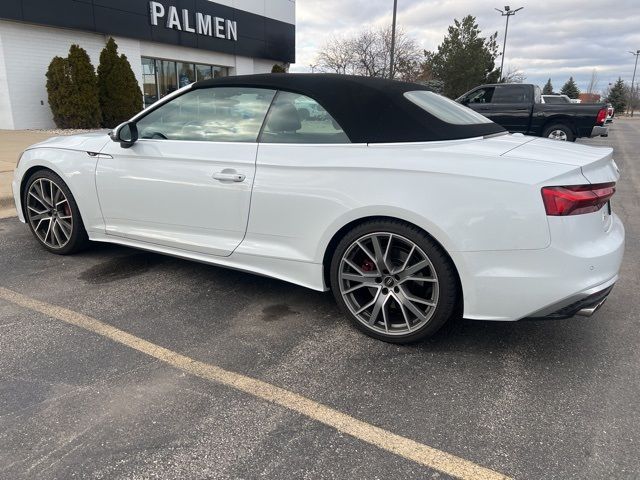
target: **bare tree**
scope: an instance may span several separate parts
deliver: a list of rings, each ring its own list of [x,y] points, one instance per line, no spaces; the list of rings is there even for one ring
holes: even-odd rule
[[[507,83],[523,83],[527,78],[525,74],[516,66],[515,67],[509,66],[507,70],[502,79],[502,82]]]
[[[407,35],[402,29],[396,29],[396,34],[394,56],[394,78],[407,81],[414,81],[418,79],[422,73],[422,63],[424,60],[424,55],[422,50],[412,38]],[[382,31],[385,44],[384,52],[388,61],[390,61],[389,57],[390,53],[392,30],[390,26]]]
[[[346,74],[353,74],[376,77],[389,77],[390,64],[391,28],[380,28],[378,29],[366,29],[351,37],[343,38],[333,38],[324,45],[317,56],[317,63],[322,71]],[[396,30],[395,57],[395,76],[404,80],[414,80],[421,74],[421,66],[422,54],[415,41],[404,34],[403,30]]]
[[[317,56],[316,63],[321,70],[334,73],[342,74],[353,73],[352,69],[355,59],[353,48],[351,44],[353,40],[344,38],[335,37],[327,41]]]
[[[596,92],[598,85],[598,77],[597,70],[594,68],[592,72],[591,78],[589,84],[588,83],[587,93],[591,94],[596,93]]]

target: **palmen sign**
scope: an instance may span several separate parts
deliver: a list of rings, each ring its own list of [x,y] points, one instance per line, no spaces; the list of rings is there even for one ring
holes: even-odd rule
[[[191,33],[235,41],[237,41],[237,22],[219,17],[197,12],[193,13],[186,9],[179,9],[174,6],[169,6],[166,10],[163,4],[156,1],[150,1],[150,21],[153,26],[163,25],[167,28]]]

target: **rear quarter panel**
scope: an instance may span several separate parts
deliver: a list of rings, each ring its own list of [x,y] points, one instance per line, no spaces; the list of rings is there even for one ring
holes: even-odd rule
[[[387,216],[402,219],[421,227],[430,234],[449,252],[532,249],[542,249],[550,244],[549,229],[540,194],[540,185],[550,178],[572,175],[584,180],[577,168],[559,164],[501,157],[496,152],[483,153],[483,139],[472,141],[433,142],[429,144],[359,145],[260,145],[247,236],[237,251],[321,263],[328,243],[336,232],[351,221],[370,216]]]

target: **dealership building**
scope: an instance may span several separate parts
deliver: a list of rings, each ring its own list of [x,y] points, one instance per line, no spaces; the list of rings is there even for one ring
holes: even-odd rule
[[[45,75],[49,64],[55,56],[66,57],[72,44],[77,44],[87,51],[94,67],[98,66],[100,53],[109,38],[114,37],[120,52],[126,55],[139,82],[146,106],[190,82],[223,76],[270,72],[274,64],[284,65],[295,62],[295,0],[113,0],[0,0],[0,129],[35,129],[55,127],[48,104]]]

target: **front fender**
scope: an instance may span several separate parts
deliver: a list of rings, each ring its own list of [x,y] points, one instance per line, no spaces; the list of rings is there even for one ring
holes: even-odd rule
[[[77,204],[87,232],[96,231],[104,231],[104,224],[95,188],[95,172],[97,164],[97,157],[89,155],[83,151],[40,147],[26,150],[23,154],[14,174],[13,188],[16,205],[20,219],[24,221],[21,193],[24,183],[33,172],[40,168],[46,168],[60,176],[67,185]]]

